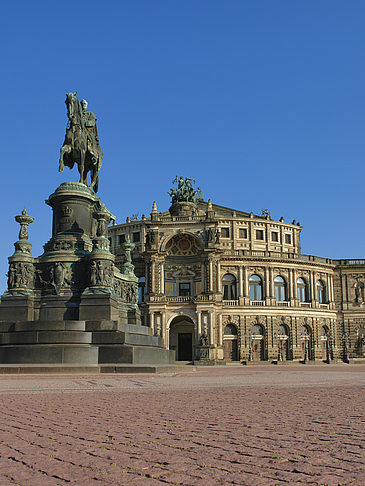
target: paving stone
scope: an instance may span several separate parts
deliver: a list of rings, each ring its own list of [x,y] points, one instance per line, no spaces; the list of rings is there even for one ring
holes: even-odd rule
[[[306,369],[289,368],[279,374],[270,367],[253,368],[200,369],[194,374],[170,374],[155,376],[52,376],[2,377],[0,384],[1,399],[0,404],[0,486],[17,483],[21,486],[55,486],[69,484],[85,485],[202,486],[228,485],[251,486],[274,486],[282,484],[344,486],[365,483],[363,450],[365,445],[363,409],[364,393],[361,388],[365,367],[359,365],[352,367],[313,367]]]

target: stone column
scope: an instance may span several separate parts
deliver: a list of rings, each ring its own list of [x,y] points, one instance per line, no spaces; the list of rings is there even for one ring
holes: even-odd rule
[[[218,293],[222,293],[222,289],[221,274],[221,267],[220,262],[217,262],[217,291]]]
[[[156,266],[155,261],[151,261],[151,292],[149,293],[154,294],[156,292],[155,285],[155,268]]]
[[[162,343],[165,348],[166,339],[166,313],[167,312],[163,311],[161,313],[161,334],[163,343]]]
[[[213,262],[210,258],[209,263],[209,291],[212,292],[213,292]]]
[[[160,265],[160,290],[161,294],[165,294],[165,283],[164,266],[164,262],[161,262]]]
[[[289,278],[289,295],[290,305],[294,305],[294,284],[293,269],[289,268],[289,274],[288,272]]]
[[[270,293],[272,300],[274,297],[274,279],[273,270],[271,266],[269,269],[269,276],[270,282],[269,280],[270,288]]]
[[[297,306],[299,305],[297,287],[297,273],[296,269],[293,269],[293,297],[294,305]]]
[[[202,332],[202,320],[201,311],[197,311],[197,338],[198,340]]]
[[[333,306],[334,304],[334,286],[333,275],[331,275],[329,276],[330,282],[330,287],[331,291],[330,296],[330,300]]]
[[[149,327],[153,330],[154,329],[153,324],[154,324],[153,321],[153,312],[149,311],[148,314],[148,323]]]
[[[222,319],[222,314],[219,314],[218,317],[218,330],[219,340],[218,345],[221,346],[223,345],[223,336]]]
[[[314,274],[311,270],[310,275],[310,294],[312,303],[312,307],[315,307],[316,300],[315,291],[315,282],[314,284],[315,279]]]
[[[271,300],[270,283],[269,268],[267,267],[265,267],[265,275],[264,290],[266,303],[267,305],[271,305]]]
[[[243,267],[241,266],[239,266],[239,277],[238,288],[239,292],[238,293],[238,297],[243,297]]]
[[[149,294],[150,290],[149,277],[149,266],[147,262],[145,265],[145,294]]]
[[[204,293],[205,293],[205,275],[206,271],[205,266],[206,265],[204,261],[203,261],[201,265],[201,292]]]
[[[249,305],[249,278],[247,269],[244,265],[243,267],[243,271],[244,289],[244,305]]]
[[[215,339],[214,333],[213,318],[213,312],[209,312],[208,317],[209,315],[209,324],[208,322],[209,330],[209,343],[210,345],[214,345]]]

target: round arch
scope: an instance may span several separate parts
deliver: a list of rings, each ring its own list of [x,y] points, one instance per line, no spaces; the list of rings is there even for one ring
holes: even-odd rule
[[[168,235],[161,243],[161,251],[166,251],[169,256],[191,256],[198,255],[202,249],[202,245],[197,236],[190,232],[186,232],[182,233],[178,233],[173,235]]]
[[[239,361],[238,344],[238,330],[236,325],[232,323],[228,322],[224,327],[223,338],[223,348],[224,360],[230,362]]]
[[[194,351],[196,343],[195,340],[195,324],[192,318],[187,315],[177,315],[179,316],[174,316],[170,319],[168,324],[169,336],[169,349],[175,350],[176,356],[176,361],[182,361],[189,362],[194,359]]]

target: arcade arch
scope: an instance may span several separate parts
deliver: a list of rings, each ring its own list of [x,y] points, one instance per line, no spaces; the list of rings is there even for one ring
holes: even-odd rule
[[[169,349],[175,350],[176,354],[176,361],[191,361],[194,359],[195,339],[195,326],[193,320],[189,316],[183,315],[175,316],[170,323],[169,330]]]

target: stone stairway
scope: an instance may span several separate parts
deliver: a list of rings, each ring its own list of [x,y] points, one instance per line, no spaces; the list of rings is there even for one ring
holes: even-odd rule
[[[120,324],[116,321],[108,320],[92,321],[70,320],[56,321],[0,322],[0,362],[4,364],[75,364],[79,365],[118,364],[169,364],[174,363],[174,352],[163,348],[161,338],[152,335],[152,330],[145,326],[129,324]]]

